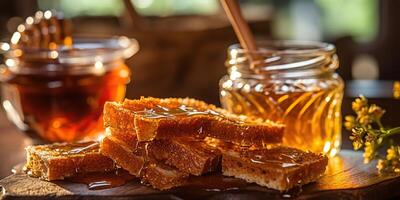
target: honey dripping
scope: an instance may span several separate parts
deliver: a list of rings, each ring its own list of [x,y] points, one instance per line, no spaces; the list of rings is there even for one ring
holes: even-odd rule
[[[136,150],[137,151],[133,152],[142,155],[143,155],[143,161],[142,165],[139,170],[138,172],[138,176],[141,177],[147,176],[146,175],[145,171],[149,166],[150,165],[155,163],[150,163],[149,155],[148,154],[148,150],[149,142],[143,141],[145,142],[141,142],[137,141],[136,146]],[[141,179],[141,183],[147,185],[145,181],[144,183],[144,179]]]
[[[114,171],[99,173],[101,172],[92,173],[78,174],[72,177],[65,179],[68,181],[78,183],[86,184],[89,190],[94,190],[107,189],[116,187],[121,186],[125,184],[130,181],[135,179],[135,176],[131,175],[126,171],[121,169],[118,169]]]

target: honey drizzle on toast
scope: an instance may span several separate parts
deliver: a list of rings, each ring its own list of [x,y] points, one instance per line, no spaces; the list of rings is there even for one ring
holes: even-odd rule
[[[72,143],[56,145],[49,145],[45,147],[42,150],[41,154],[45,155],[50,156],[50,152],[53,156],[62,155],[73,155],[87,153],[94,152],[98,152],[99,150],[99,144],[98,142],[90,141],[92,142]]]
[[[279,156],[274,156],[269,153],[269,151],[265,152],[265,150],[259,149],[253,146],[251,147],[245,147],[226,142],[216,139],[207,137],[204,140],[205,143],[211,147],[219,149],[222,151],[228,151],[232,154],[237,154],[236,156],[243,158],[241,159],[246,159],[250,162],[257,164],[267,164],[281,167],[282,168],[287,168],[299,166],[301,165],[301,157],[302,155],[298,152],[292,152],[286,153],[282,150],[282,152],[278,149],[283,149],[277,145],[270,145],[265,148],[271,151],[278,150]],[[240,153],[237,152],[242,152]]]
[[[289,157],[290,155],[283,154],[279,156],[280,157],[276,160],[266,158],[262,155],[258,154],[255,154],[251,156],[250,155],[249,160],[252,162],[258,164],[263,164],[278,165],[283,168],[288,168],[293,167],[300,166],[300,165],[295,159],[291,158],[288,160],[285,159],[285,157]]]
[[[138,173],[139,177],[142,177],[144,175],[144,171],[145,171],[149,164],[148,146],[150,144],[147,142],[142,142],[143,146],[140,145],[140,142],[136,142],[138,143],[136,144],[141,146],[139,147],[144,160],[142,165],[141,168],[140,168]]]
[[[72,149],[65,153],[68,154],[76,154],[83,153],[87,151],[91,151],[94,150],[99,149],[99,143],[95,142],[86,146],[78,147]]]
[[[149,109],[146,109],[142,111],[135,111],[134,113],[148,119],[164,119],[178,117],[182,117],[201,116],[199,115],[221,118],[237,124],[244,124],[245,122],[239,119],[234,119],[230,118],[223,114],[211,109],[201,110],[191,107],[182,104],[182,105],[179,106],[174,108],[169,108],[162,106],[158,105],[153,108]]]
[[[215,111],[209,109],[205,110],[200,110],[190,107],[183,105],[178,106],[180,107],[173,108],[169,108],[158,105],[153,108],[135,112],[136,114],[141,115],[146,118],[155,119],[164,118],[185,116],[204,115],[208,115],[220,117],[224,117],[225,116]]]

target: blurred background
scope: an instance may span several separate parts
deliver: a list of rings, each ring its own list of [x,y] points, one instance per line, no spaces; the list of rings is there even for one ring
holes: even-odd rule
[[[141,48],[138,54],[127,61],[133,73],[132,81],[127,90],[127,98],[133,98],[144,96],[167,97],[184,97],[188,96],[204,100],[210,103],[219,104],[218,83],[220,78],[227,73],[224,64],[228,45],[237,42],[233,31],[220,5],[218,0],[131,0],[132,4],[125,0],[1,0],[0,4],[0,40],[7,41],[18,25],[24,22],[25,18],[38,10],[55,9],[63,12],[66,17],[73,19],[74,35],[106,36],[113,35],[124,35],[135,38],[139,41]],[[240,0],[242,9],[257,39],[276,39],[315,40],[329,42],[336,45],[340,63],[339,73],[346,82],[346,89],[343,110],[344,115],[351,113],[351,101],[361,93],[387,110],[384,124],[399,125],[400,101],[393,98],[393,82],[400,79],[400,11],[399,13],[400,1],[394,0]],[[10,140],[21,141],[26,137],[22,135],[5,140],[0,132],[0,145],[13,142]],[[344,132],[344,148],[350,148],[348,133]],[[3,114],[0,121],[3,127],[10,124]],[[11,162],[21,160],[24,154],[10,158]],[[0,166],[0,172],[7,170]],[[22,142],[13,144],[27,145]],[[17,145],[9,148],[21,148]]]

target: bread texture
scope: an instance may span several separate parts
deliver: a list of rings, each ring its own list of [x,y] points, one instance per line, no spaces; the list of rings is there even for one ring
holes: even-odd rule
[[[182,137],[203,138],[210,137],[237,144],[244,146],[264,146],[268,144],[281,142],[284,129],[284,125],[267,120],[238,115],[231,114],[224,110],[197,100],[191,99],[181,99],[171,98],[167,99],[145,98],[138,100],[126,100],[122,103],[112,102],[106,102],[104,109],[104,120],[105,126],[135,132],[139,141],[150,141],[156,138],[163,139]]]
[[[142,182],[150,185],[155,188],[160,190],[164,190],[179,186],[185,183],[185,182],[189,176],[189,174],[182,172],[177,169],[173,167],[168,166],[151,158],[146,155],[146,152],[140,151],[135,152],[130,150],[123,142],[116,139],[111,136],[107,136],[102,140],[100,148],[102,153],[107,156],[114,160],[118,165],[126,170],[131,174],[134,175],[142,180]]]
[[[139,149],[143,149],[143,145],[147,145],[147,150],[148,156],[154,159],[176,168],[183,172],[198,176],[211,172],[214,172],[220,169],[221,155],[219,150],[208,145],[202,140],[195,140],[191,138],[156,139],[150,142],[139,142],[136,137],[135,133],[117,129],[109,128],[106,129],[107,134],[121,141],[124,141],[126,147],[133,152]]]
[[[27,162],[25,166],[31,176],[37,177],[48,181],[55,180],[61,180],[65,178],[73,176],[80,173],[99,172],[111,171],[115,169],[115,165],[113,161],[100,153],[99,144],[96,142],[86,142],[82,143],[60,143],[45,145],[29,146],[26,148],[27,158]]]
[[[277,146],[270,149],[260,149],[256,150],[242,149],[227,149],[223,150],[222,168],[223,175],[239,178],[246,180],[247,182],[256,183],[262,186],[282,191],[285,191],[297,186],[301,186],[317,180],[320,176],[324,174],[328,161],[327,157],[321,154],[317,154],[309,152],[305,152],[294,148]]]

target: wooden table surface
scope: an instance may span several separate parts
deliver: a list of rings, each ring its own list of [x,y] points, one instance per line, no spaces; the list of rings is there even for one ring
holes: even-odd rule
[[[31,139],[22,133],[12,124],[8,120],[5,115],[4,111],[1,110],[0,113],[0,179],[5,177],[11,174],[11,170],[13,166],[24,161],[25,159],[25,152],[24,148],[32,143]]]
[[[214,177],[192,177],[188,184],[178,188],[164,191],[155,190],[150,187],[142,185],[138,179],[135,179],[122,186],[107,189],[97,190],[89,190],[87,185],[65,181],[59,181],[49,182],[30,177],[23,172],[19,172],[0,180],[0,184],[3,188],[3,192],[0,195],[0,199],[9,200],[20,199],[67,199],[72,200],[79,199],[103,199],[122,200],[134,198],[145,199],[254,199],[285,199],[289,198],[304,199],[371,199],[375,200],[396,199],[400,198],[400,174],[379,174],[376,169],[375,163],[363,164],[363,160],[362,153],[349,150],[342,150],[339,155],[329,160],[329,164],[325,173],[317,182],[305,185],[302,188],[283,193],[253,184],[249,184],[244,182],[228,188],[220,186],[229,183],[236,183],[238,179],[227,177],[221,177],[221,175],[208,175]],[[208,182],[206,184],[195,185],[199,180]]]

